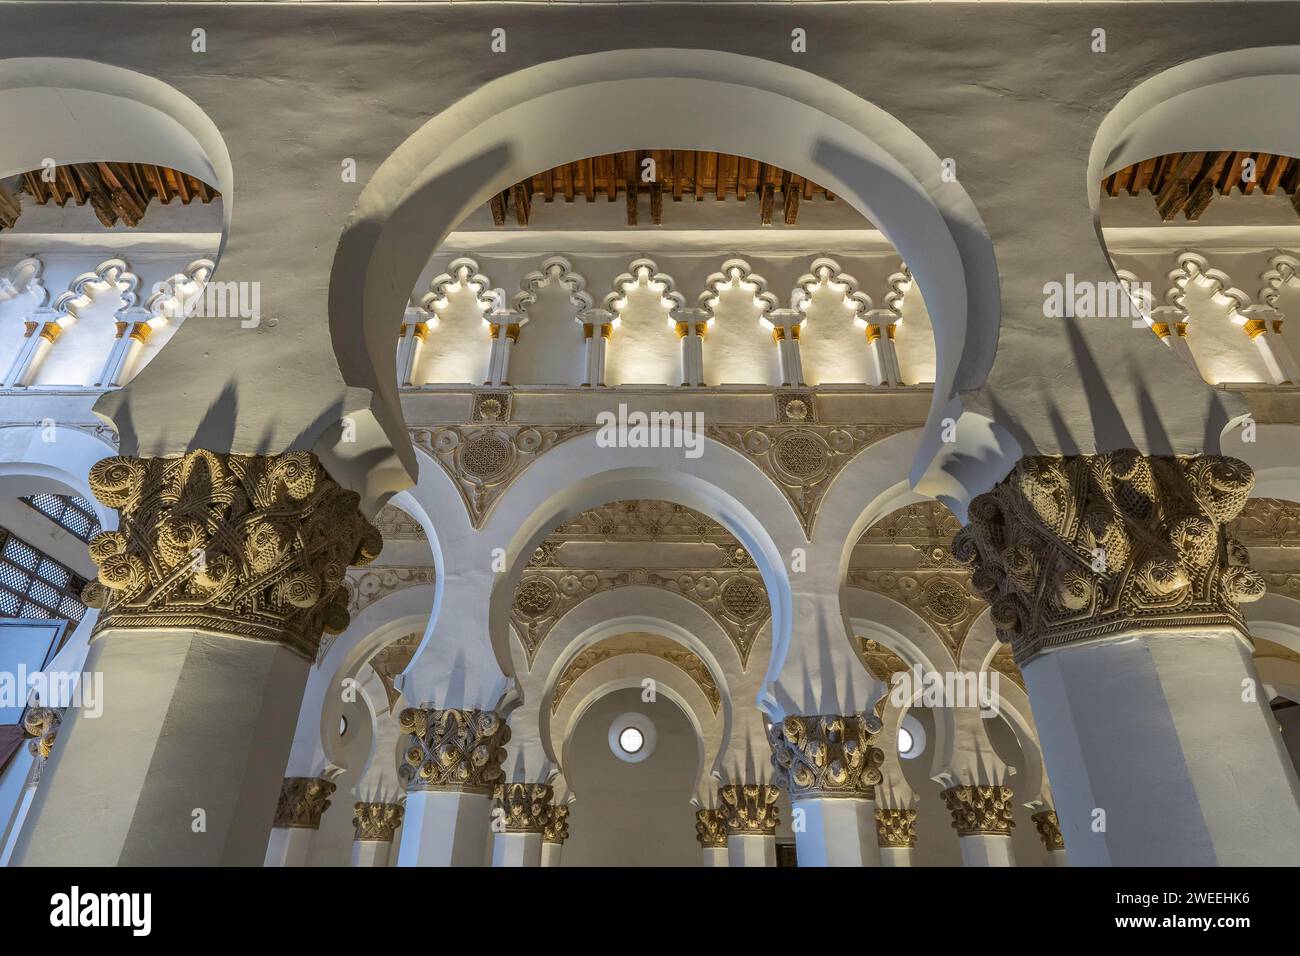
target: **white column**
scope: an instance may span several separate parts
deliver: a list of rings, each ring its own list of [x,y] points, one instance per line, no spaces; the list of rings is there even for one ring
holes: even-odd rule
[[[118,384],[121,371],[126,358],[127,348],[130,341],[126,335],[132,324],[119,315],[116,322],[116,333],[112,347],[96,382],[96,386],[110,386]]]
[[[542,865],[542,832],[495,832],[493,836],[492,867],[538,867]]]
[[[139,359],[155,329],[150,320],[154,318],[145,308],[133,307],[116,313],[117,320],[129,322],[129,330],[123,343],[120,363],[114,371],[114,376],[101,384],[119,386],[127,384],[134,375]]]
[[[608,345],[619,318],[605,309],[590,309],[582,313],[577,319],[583,327],[585,355],[585,387],[603,387]]]
[[[542,846],[541,867],[561,867],[562,844],[544,840]]]
[[[1037,656],[1022,666],[1033,705],[1063,835],[1073,865],[1236,866],[1294,865],[1300,854],[1300,786],[1260,686],[1248,646],[1232,628],[1182,631],[1133,630],[1093,643],[1066,646]]]
[[[350,863],[351,867],[384,867],[388,865],[390,851],[392,845],[391,841],[356,839],[352,844]]]
[[[702,849],[704,867],[726,867],[730,865],[729,860],[729,849],[726,844],[720,847],[714,846],[704,846]]]
[[[711,320],[704,309],[679,309],[673,311],[670,320],[681,343],[682,386],[703,386],[703,340]]]
[[[775,834],[734,832],[728,835],[727,852],[727,867],[776,867]]]
[[[1011,867],[1016,865],[1012,849],[1012,842],[1009,834],[975,834],[958,836],[963,866],[970,867]]]
[[[389,863],[395,833],[402,824],[404,809],[399,802],[355,802],[354,807],[354,840],[352,846],[351,865],[355,867],[386,867]]]
[[[881,867],[912,867],[913,847],[880,847]]]
[[[1010,786],[976,783],[955,785],[940,792],[953,818],[953,826],[957,831],[963,865],[970,867],[1008,867],[1016,865],[1012,849],[1011,833],[1014,826],[1013,813],[1013,795]]]
[[[894,343],[894,339],[898,317],[892,310],[879,309],[866,312],[863,319],[870,361],[869,370],[872,378],[868,384],[879,386],[897,386],[902,384],[901,373]]]
[[[487,794],[429,790],[410,790],[407,795],[405,816],[398,853],[398,866],[485,866],[492,798]]]
[[[804,384],[803,373],[799,348],[799,337],[802,326],[806,320],[804,313],[795,309],[776,309],[768,313],[764,320],[771,329],[774,343],[777,347],[782,385],[795,386]]]
[[[1243,327],[1258,351],[1273,384],[1300,384],[1300,372],[1287,344],[1281,334],[1282,314],[1274,308],[1264,305],[1250,305],[1238,311],[1246,320]]]
[[[541,865],[543,836],[552,818],[554,791],[549,784],[513,782],[498,785],[494,794],[492,862],[493,867],[537,867]]]
[[[842,797],[796,799],[792,802],[793,826],[796,842],[799,867],[876,867],[881,861],[875,830],[875,806],[873,800]]]
[[[287,827],[275,826],[271,832],[264,864],[268,867],[296,867],[307,866],[309,860],[316,829],[305,827]]]
[[[43,324],[34,316],[25,322],[24,336],[22,344],[5,374],[4,387],[9,388],[21,385],[24,381],[34,353],[40,341],[36,334]]]
[[[1188,319],[1186,314],[1179,306],[1156,306],[1150,310],[1151,327],[1155,334],[1190,366],[1200,372],[1187,340]]]
[[[484,384],[494,386],[509,385],[509,361],[511,348],[518,338],[522,325],[527,323],[527,316],[509,310],[491,314],[488,327],[491,338],[491,348],[489,360],[489,378]]]
[[[31,317],[25,324],[24,343],[14,360],[6,376],[5,387],[28,386],[34,378],[42,362],[63,331],[64,326],[57,320],[64,317],[54,309],[42,308],[34,311]]]

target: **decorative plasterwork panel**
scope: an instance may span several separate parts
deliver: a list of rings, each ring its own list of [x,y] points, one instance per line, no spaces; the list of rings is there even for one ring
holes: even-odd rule
[[[754,273],[749,263],[742,259],[736,258],[724,261],[719,272],[711,274],[706,280],[706,290],[699,295],[699,304],[707,310],[712,311],[717,307],[724,292],[732,288],[738,288],[753,295],[755,308],[763,315],[780,306],[777,296],[769,291],[766,279]]]
[[[1300,572],[1260,572],[1264,579],[1267,591],[1279,595],[1300,601]]]
[[[385,690],[390,711],[395,706],[401,695],[395,686],[395,678],[404,671],[412,659],[423,635],[418,632],[413,632],[397,639],[384,646],[370,659],[369,664],[376,674]]]
[[[796,286],[795,299],[795,307],[806,309],[807,305],[822,288],[843,296],[845,306],[853,310],[856,317],[871,309],[872,301],[869,295],[861,290],[857,280],[843,271],[836,260],[826,257],[820,257],[812,261],[809,272],[798,279]]]
[[[612,542],[695,542],[712,543],[724,548],[739,547],[739,543],[727,529],[709,517],[679,504],[657,500],[621,500],[587,510],[554,529],[547,537],[547,541],[563,542],[569,540]]]
[[[386,541],[393,540],[427,540],[424,530],[416,520],[404,511],[392,505],[387,505],[378,512],[373,522],[380,531]]]
[[[557,713],[564,697],[581,676],[594,667],[612,658],[632,654],[641,654],[660,658],[679,668],[696,683],[716,714],[720,705],[720,693],[714,678],[705,662],[694,652],[667,639],[652,635],[629,634],[605,639],[585,649],[575,656],[562,673],[556,685],[551,705],[551,714]]]
[[[881,594],[911,607],[940,634],[955,660],[959,659],[960,648],[974,620],[987,605],[969,590],[969,571],[919,568],[914,570],[900,571],[878,569],[849,572],[847,585]]]
[[[780,488],[796,509],[806,534],[810,537],[819,505],[836,474],[859,451],[890,435],[906,430],[910,426],[890,424],[869,424],[865,425],[792,425],[714,426],[706,427],[706,435],[739,450],[757,464]]]
[[[1300,504],[1282,499],[1268,498],[1253,498],[1248,500],[1240,515],[1230,523],[1229,528],[1232,535],[1247,546],[1300,547]]]
[[[950,541],[960,530],[961,525],[955,515],[939,502],[920,502],[899,509],[887,515],[870,526],[862,535],[862,540],[873,541],[880,539],[889,543],[911,544],[920,541],[928,543],[936,539]]]
[[[391,593],[413,587],[434,583],[436,577],[435,568],[425,566],[415,567],[383,566],[349,570],[342,583],[347,593],[349,614],[354,618],[362,610]],[[323,661],[337,635],[324,635],[316,659],[317,664]]]
[[[878,718],[882,716],[889,697],[889,691],[894,673],[906,673],[909,669],[907,663],[889,647],[873,639],[857,637],[858,652],[864,666],[873,677],[885,685],[886,689],[872,709]]]
[[[541,288],[557,283],[569,296],[571,302],[580,312],[591,309],[594,303],[592,296],[585,291],[586,281],[582,275],[574,271],[570,261],[562,256],[552,256],[542,262],[540,270],[529,273],[523,277],[520,283],[521,292],[517,294],[512,301],[516,310],[526,314],[537,301]]]
[[[410,430],[413,441],[432,455],[456,483],[475,528],[481,527],[493,504],[531,463],[547,451],[568,440],[596,429],[596,424],[551,426],[502,424],[498,425],[456,425],[417,427]]]
[[[1014,654],[1010,645],[1002,644],[988,663],[988,669],[998,672],[1016,684],[1023,690],[1027,690],[1024,679],[1023,674],[1015,663]]]
[[[673,277],[660,272],[655,262],[648,258],[637,258],[630,263],[628,272],[620,275],[613,281],[614,290],[606,295],[603,301],[603,308],[620,315],[627,306],[630,293],[643,285],[661,296],[665,317],[674,310],[686,307],[685,297],[675,289]]]
[[[716,620],[735,647],[745,668],[757,633],[771,614],[764,582],[757,573],[748,569],[685,569],[675,573],[638,569],[531,568],[521,577],[510,617],[527,654],[530,668],[545,638],[564,615],[591,596],[623,587],[638,586],[658,587],[678,594],[699,606]]]

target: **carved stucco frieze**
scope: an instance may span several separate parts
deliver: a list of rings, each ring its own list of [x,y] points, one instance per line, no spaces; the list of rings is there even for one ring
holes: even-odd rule
[[[400,698],[401,694],[395,685],[395,680],[406,668],[413,658],[423,636],[420,632],[412,632],[384,645],[368,662],[384,687],[390,710]]]
[[[944,790],[940,794],[953,818],[952,825],[960,836],[985,835],[996,835],[1009,836],[1014,827],[1013,810],[1013,795],[1011,787],[995,785],[957,785]]]
[[[878,593],[911,607],[940,634],[955,660],[972,624],[987,605],[972,593],[969,586],[970,574],[968,570],[930,569],[919,568],[912,570],[890,570],[884,569],[850,570],[847,580],[848,586]]]
[[[776,786],[761,784],[725,785],[719,789],[720,812],[729,835],[742,834],[774,835],[776,828],[779,824],[779,808],[777,804],[779,790]]]
[[[885,685],[884,691],[873,706],[873,712],[877,718],[882,718],[889,699],[894,674],[905,673],[909,670],[908,664],[889,647],[873,639],[858,637],[857,644],[860,658],[870,674]]]
[[[356,802],[354,806],[354,840],[365,841],[392,842],[397,828],[401,825],[404,815],[404,806],[398,803],[370,802]]]
[[[570,806],[561,804],[550,807],[543,831],[543,842],[560,845],[567,841],[569,833]]]
[[[1008,678],[1023,690],[1027,690],[1023,674],[1015,662],[1013,652],[1009,645],[1001,645],[989,661],[987,669],[995,671]]]
[[[878,842],[880,848],[914,848],[916,844],[915,824],[918,812],[912,809],[890,808],[876,808],[875,818]]]
[[[769,729],[769,737],[776,784],[788,791],[792,799],[838,797],[874,799],[876,786],[882,779],[880,768],[884,760],[884,752],[871,743],[882,728],[877,717],[865,715],[791,715]]]
[[[441,790],[490,795],[503,776],[501,766],[507,754],[504,745],[510,741],[510,728],[497,712],[468,709],[444,709],[408,708],[399,715],[399,729],[409,737],[399,770],[399,777],[408,791]]]
[[[394,540],[411,540],[424,541],[428,539],[423,528],[412,516],[394,505],[386,505],[375,515],[374,524],[379,530],[385,541]]]
[[[722,810],[717,808],[704,808],[696,811],[696,837],[702,848],[727,848],[727,829],[724,815]]]
[[[549,784],[531,783],[506,783],[497,785],[494,790],[494,821],[507,833],[544,833],[553,811],[553,789]]]
[[[731,569],[685,569],[675,573],[641,569],[534,568],[526,570],[517,588],[511,615],[512,622],[528,656],[530,667],[547,635],[565,614],[591,596],[622,587],[637,586],[659,587],[676,593],[698,605],[715,619],[736,648],[744,668],[758,632],[770,616],[770,606],[762,578],[753,570]]]
[[[713,426],[706,427],[706,435],[743,453],[774,481],[795,508],[806,534],[810,537],[820,503],[840,469],[861,450],[891,435],[906,430],[909,426],[882,423],[862,425],[787,424],[781,425]]]
[[[349,616],[354,617],[367,607],[389,595],[409,588],[436,583],[436,572],[434,568],[425,566],[384,566],[349,570],[343,582],[347,595]],[[317,664],[324,660],[337,635],[331,634],[322,638],[316,657]]]
[[[1229,525],[1230,534],[1249,547],[1300,547],[1300,503],[1274,498],[1251,498],[1246,503],[1241,512]]]
[[[1065,849],[1064,839],[1059,825],[1059,820],[1055,811],[1049,809],[1034,813],[1031,818],[1046,849],[1050,851],[1057,851]]]
[[[570,688],[588,671],[607,660],[624,655],[642,654],[659,658],[676,666],[695,682],[708,701],[714,713],[718,711],[721,699],[717,683],[707,664],[696,653],[668,639],[650,635],[621,635],[603,640],[580,651],[565,668],[556,683],[551,705],[551,714],[557,713]]]
[[[1146,456],[1129,450],[1105,454],[1068,457],[1031,456],[1021,459],[1011,474],[992,490],[973,499],[969,511],[970,522],[954,542],[954,555],[973,564],[972,585],[990,602],[999,637],[1011,643],[1019,666],[1042,649],[1096,638],[1134,628],[1231,627],[1247,633],[1238,604],[1260,598],[1266,589],[1263,577],[1249,567],[1247,550],[1225,528],[1241,512],[1253,485],[1253,473],[1244,462],[1221,456],[1178,457]]]
[[[475,528],[481,527],[494,503],[532,462],[551,449],[568,440],[596,429],[597,425],[520,425],[503,423],[476,425],[440,425],[411,428],[410,433],[415,444],[425,449],[446,471],[456,484]]]
[[[334,783],[317,778],[303,777],[284,778],[277,803],[273,826],[281,828],[301,828],[318,829],[323,814],[331,804],[330,797],[337,787]]]
[[[337,485],[311,453],[292,452],[274,456],[233,455],[197,450],[177,458],[110,457],[94,465],[89,476],[90,488],[102,503],[119,511],[119,529],[94,536],[89,550],[99,569],[98,579],[86,589],[87,604],[103,608],[95,632],[113,628],[198,629],[279,643],[309,659],[314,659],[322,633],[340,634],[350,622],[343,578],[349,564],[366,565],[377,556],[383,543],[379,533],[360,513],[358,495]]]

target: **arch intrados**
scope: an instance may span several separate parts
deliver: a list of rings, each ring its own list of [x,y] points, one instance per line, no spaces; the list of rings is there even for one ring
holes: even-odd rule
[[[958,183],[943,182],[940,158],[899,120],[824,78],[771,61],[713,50],[640,49],[576,56],[524,69],[487,84],[426,123],[394,151],[367,185],[341,238],[331,276],[329,313],[335,352],[347,383],[376,391],[387,411],[385,428],[411,471],[415,465],[404,438],[391,344],[392,332],[420,273],[438,244],[471,210],[502,189],[544,169],[587,156],[643,147],[719,149],[769,160],[821,182],[881,228],[907,262],[924,293],[935,331],[937,366],[932,425],[955,392],[980,385],[992,364],[999,322],[998,278],[992,244],[972,202]],[[630,101],[638,104],[638,124],[593,122],[593,117],[618,117]],[[357,343],[356,317],[361,315],[364,341]]]

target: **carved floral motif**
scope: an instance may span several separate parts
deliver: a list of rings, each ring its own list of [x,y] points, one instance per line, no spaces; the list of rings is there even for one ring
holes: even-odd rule
[[[548,784],[526,783],[497,784],[493,792],[495,811],[494,815],[506,832],[521,833],[544,833],[552,813],[553,788]]]
[[[727,844],[727,829],[724,815],[722,809],[710,808],[696,810],[696,837],[702,848],[725,848]]]
[[[362,841],[392,842],[397,828],[401,825],[404,814],[404,806],[397,803],[369,802],[357,802],[354,806],[354,839]]]
[[[318,829],[323,814],[331,804],[329,798],[337,788],[334,783],[317,778],[301,777],[291,777],[283,780],[277,804],[273,826],[281,828],[303,828]]]
[[[862,715],[791,715],[769,729],[769,741],[773,750],[772,759],[777,785],[786,788],[792,797],[850,797],[874,799],[876,786],[882,779],[880,768],[884,759],[883,751],[871,744],[881,727],[878,717]]]
[[[399,715],[399,730],[411,736],[397,773],[408,790],[444,790],[491,795],[495,786],[502,778],[501,766],[506,756],[504,745],[510,740],[510,729],[496,712],[467,709],[443,709],[408,708]]]
[[[1009,836],[1014,825],[1013,812],[1013,795],[1010,787],[994,785],[959,785],[943,790],[940,795],[953,817],[953,826],[961,837],[985,834]]]
[[[914,848],[916,844],[915,822],[917,817],[917,811],[910,809],[886,808],[876,808],[875,815],[878,843],[880,848]]]
[[[779,796],[779,788],[771,785],[744,784],[722,786],[719,791],[720,803],[719,812],[723,818],[728,834],[748,834],[773,835],[779,823],[779,808],[776,802]]]

